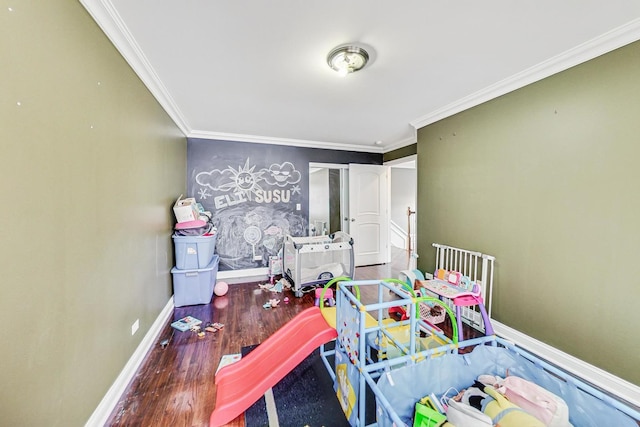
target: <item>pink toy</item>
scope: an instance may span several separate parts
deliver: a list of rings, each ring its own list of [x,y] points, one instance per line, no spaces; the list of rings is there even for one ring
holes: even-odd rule
[[[330,288],[326,288],[326,290],[323,288],[316,288],[315,291],[315,304],[316,306],[320,306],[320,299],[324,291],[324,299],[329,306],[331,306],[335,305],[335,301],[333,297],[333,290]]]
[[[190,229],[204,227],[206,224],[206,222],[202,220],[198,219],[196,220],[189,221],[177,223],[175,226],[175,229],[178,230]]]
[[[218,281],[220,282],[217,282],[214,288],[214,292],[216,296],[225,296],[228,291],[228,285],[227,283],[223,281]]]
[[[458,285],[460,281],[461,277],[461,273],[454,271],[450,271],[447,277],[448,284],[449,283],[453,285]]]
[[[217,386],[215,408],[210,417],[210,427],[216,427],[225,425],[241,414],[261,397],[267,390],[275,385],[317,348],[322,344],[329,342],[337,337],[337,331],[327,323],[318,307],[310,307],[300,313],[263,342],[250,353],[237,362],[222,368],[215,376],[215,382]]]

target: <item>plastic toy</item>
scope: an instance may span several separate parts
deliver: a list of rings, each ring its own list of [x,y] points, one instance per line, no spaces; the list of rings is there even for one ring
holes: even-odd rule
[[[333,294],[333,290],[329,288],[323,289],[325,288],[315,288],[315,305],[320,307],[320,300],[322,297],[328,306],[335,306],[335,300]]]
[[[281,279],[274,283],[272,282],[257,285],[262,289],[268,290],[272,292],[282,292],[285,286],[285,282],[287,282],[283,279]]]
[[[224,328],[224,324],[220,323],[214,323],[208,322],[205,328],[206,331],[211,332],[216,332]]]
[[[268,302],[263,305],[263,308],[268,309],[277,307],[280,302],[280,300],[276,299],[270,299]]]
[[[415,284],[417,280],[426,280],[422,272],[416,269],[412,270],[404,270],[399,273],[399,279],[405,282],[413,289],[415,289]]]
[[[214,287],[214,292],[216,296],[223,296],[227,294],[228,290],[229,287],[227,283],[223,281],[218,281]]]

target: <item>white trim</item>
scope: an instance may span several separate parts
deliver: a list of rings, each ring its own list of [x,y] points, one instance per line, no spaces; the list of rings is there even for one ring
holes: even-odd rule
[[[268,279],[269,270],[266,266],[262,268],[258,268],[239,270],[232,270],[218,271],[216,278],[218,280],[223,279],[231,283],[246,283],[254,281],[262,281]]]
[[[109,39],[178,127],[187,137],[226,141],[233,141],[314,148],[320,148],[334,150],[374,153],[383,154],[383,147],[353,144],[282,138],[196,130],[192,129],[188,124],[186,119],[155,71],[118,13],[116,8],[110,0],[79,0]]]
[[[178,127],[186,136],[189,132],[189,127],[182,113],[161,81],[115,8],[110,0],[79,0],[127,62]]]
[[[309,167],[312,168],[316,168],[337,169],[343,169],[348,170],[349,166],[348,164],[323,163],[313,162],[309,162]]]
[[[409,123],[414,129],[414,135],[391,144],[385,147],[269,137],[195,130],[191,129],[182,113],[140,48],[110,0],[79,0],[107,36],[183,133],[189,137],[217,140],[236,141],[350,151],[376,153],[386,153],[413,144],[417,142],[417,129],[505,94],[589,60],[640,39],[640,18],[630,22],[526,70],[414,120]]]
[[[418,157],[417,154],[413,154],[408,156],[388,161],[384,162],[383,165],[393,167],[397,165],[401,165],[413,161],[416,165]],[[414,167],[415,169],[415,164]]]
[[[215,132],[192,130],[187,135],[188,137],[206,139],[220,141],[232,141],[253,143],[290,146],[310,148],[319,148],[332,150],[351,151],[383,154],[383,150],[381,147],[339,143],[318,141],[294,139],[272,137],[229,133]]]
[[[491,322],[496,334],[537,355],[564,370],[596,386],[601,388],[609,393],[634,405],[640,408],[640,387],[637,386],[603,370],[531,337],[492,319]]]
[[[589,41],[575,47],[530,68],[505,79],[426,115],[410,122],[411,125],[418,129],[450,116],[478,105],[485,102],[503,95],[592,59],[640,39],[640,17],[630,22]]]
[[[173,296],[167,303],[158,316],[134,352],[89,419],[85,425],[87,427],[104,426],[129,384],[142,364],[147,353],[151,350],[164,326],[173,313],[174,307]]]

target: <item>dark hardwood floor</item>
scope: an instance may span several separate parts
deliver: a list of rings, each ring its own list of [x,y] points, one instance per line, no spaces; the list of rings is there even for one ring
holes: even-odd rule
[[[306,294],[301,298],[294,297],[293,292],[275,293],[259,288],[257,283],[233,284],[225,297],[216,297],[211,304],[175,308],[173,320],[190,315],[202,320],[203,324],[216,322],[224,324],[224,328],[216,333],[207,333],[202,339],[192,332],[176,332],[167,322],[154,346],[147,355],[141,367],[116,406],[106,425],[111,426],[208,426],[209,418],[215,406],[216,390],[213,377],[223,354],[239,353],[242,347],[260,343],[300,312],[314,303],[312,294]],[[356,268],[355,278],[359,280],[388,278],[397,278],[400,271],[408,268],[408,253],[396,248],[392,252],[392,263]],[[282,302],[275,309],[264,309],[263,305],[271,298],[282,299],[289,296],[289,304]],[[244,426],[244,417],[241,415],[227,426]],[[168,338],[170,343],[163,348],[159,343]]]

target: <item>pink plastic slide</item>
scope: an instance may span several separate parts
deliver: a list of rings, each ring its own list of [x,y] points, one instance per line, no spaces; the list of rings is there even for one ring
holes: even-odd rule
[[[330,326],[324,319],[319,308],[314,306],[303,311],[282,327],[238,362],[224,367],[219,371],[215,378],[217,388],[216,397],[216,406],[210,417],[210,427],[218,427],[228,423],[241,414],[260,398],[267,390],[275,385],[317,348],[322,344],[326,343],[337,337],[336,330]]]

